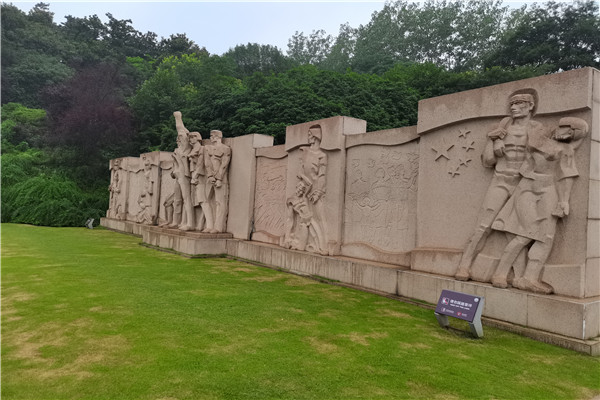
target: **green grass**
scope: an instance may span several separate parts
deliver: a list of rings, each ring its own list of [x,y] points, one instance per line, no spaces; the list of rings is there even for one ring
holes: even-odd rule
[[[485,337],[477,341],[439,327],[432,311],[363,292],[317,282],[305,278],[228,259],[189,259],[139,246],[139,239],[101,229],[51,228],[3,224],[2,235],[2,399],[464,399],[588,399],[600,394],[600,360],[485,326]]]

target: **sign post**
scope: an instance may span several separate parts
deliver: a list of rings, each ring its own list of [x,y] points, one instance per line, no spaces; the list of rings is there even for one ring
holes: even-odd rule
[[[483,332],[481,318],[484,306],[484,297],[470,295],[458,292],[447,290],[443,290],[438,301],[435,313],[436,318],[441,326],[446,329],[449,326],[448,317],[449,316],[464,320],[468,322],[471,331],[474,336],[478,338],[483,337]]]

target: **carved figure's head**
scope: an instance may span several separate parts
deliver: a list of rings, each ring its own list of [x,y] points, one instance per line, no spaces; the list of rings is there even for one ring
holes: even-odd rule
[[[188,135],[190,144],[193,146],[197,143],[201,141],[201,136],[199,132],[190,132]]]
[[[222,141],[223,134],[222,133],[220,130],[211,130],[210,133],[210,139],[212,143],[221,143]]]
[[[309,190],[312,185],[312,184],[309,179],[305,175],[301,174],[302,175],[298,175],[299,180],[296,186],[296,190],[295,192],[296,196],[301,197],[303,197]]]
[[[151,164],[151,162],[150,157],[146,154],[144,154],[141,156],[144,167],[145,168],[149,168]]]
[[[509,107],[510,113],[513,118],[522,118],[534,115],[537,107],[538,100],[537,92],[533,89],[523,89],[513,93],[509,99]]]
[[[558,126],[553,133],[552,138],[560,142],[565,142],[567,143],[580,141],[582,139],[587,135],[589,128],[587,122],[579,118],[569,117],[564,117],[559,120]]]
[[[322,139],[322,130],[320,124],[315,124],[317,125],[313,125],[309,128],[308,135],[308,140],[309,144],[313,144],[317,139],[320,143]]]
[[[112,169],[119,169],[121,164],[121,159],[116,159],[112,160]]]

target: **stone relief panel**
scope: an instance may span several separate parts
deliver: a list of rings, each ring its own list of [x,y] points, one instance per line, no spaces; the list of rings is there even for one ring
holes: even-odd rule
[[[299,166],[294,183],[295,192],[287,198],[286,203],[285,233],[280,245],[286,248],[297,250],[304,250],[319,254],[326,255],[330,252],[329,246],[328,227],[330,223],[326,209],[325,199],[328,188],[327,183],[328,155],[321,149],[322,129],[321,124],[316,124],[309,127],[307,134],[309,145],[300,147]]]
[[[554,100],[539,95],[539,88],[524,87],[507,94],[499,109],[505,112],[497,117],[484,117],[438,128],[421,137],[422,158],[420,163],[418,244],[415,253],[420,258],[413,269],[455,276],[459,280],[472,280],[491,283],[498,288],[512,287],[543,294],[555,293],[582,296],[582,278],[585,273],[585,254],[587,179],[589,160],[589,114],[584,110],[546,115],[536,112],[549,107],[544,104]]]
[[[286,209],[285,205],[286,201],[287,157],[276,159],[264,157],[258,157],[257,162],[256,187],[254,211],[254,227],[252,236],[252,240],[255,240],[278,244],[285,233],[285,229]]]
[[[140,156],[142,169],[142,187],[138,197],[137,202],[139,209],[136,215],[136,222],[147,225],[155,225],[158,217],[158,207],[159,209],[158,197],[160,189],[159,172],[158,168],[159,158],[159,152],[153,153],[145,153]]]
[[[414,248],[415,238],[417,185],[419,158],[418,147],[416,141],[399,146],[385,146],[366,145],[354,147],[348,150],[346,182],[344,240],[342,254],[354,256],[376,252],[381,252],[380,258],[373,255],[369,257],[381,261],[390,261],[390,253],[408,253]]]
[[[126,219],[127,182],[126,175],[127,173],[124,168],[124,159],[115,159],[110,161],[111,179],[108,189],[110,193],[109,200],[109,208],[106,214],[107,218],[122,220]]]

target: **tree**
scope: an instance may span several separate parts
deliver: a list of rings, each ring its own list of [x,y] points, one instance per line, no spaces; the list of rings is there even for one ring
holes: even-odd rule
[[[448,69],[461,70],[479,67],[483,64],[484,51],[493,47],[501,33],[507,16],[507,7],[501,7],[501,0],[439,1],[429,0],[421,4],[400,0],[386,4],[382,10],[373,14],[371,21],[367,25],[358,27],[353,67],[357,72],[382,73],[398,62],[433,63]]]
[[[350,68],[352,60],[354,56],[356,43],[356,36],[357,30],[353,28],[347,23],[341,25],[339,31],[338,35],[335,39],[334,43],[322,64],[322,68],[339,72],[343,72]]]
[[[2,21],[1,31],[2,39],[2,103],[17,102],[34,108],[41,104],[39,94],[44,87],[60,82],[72,76],[73,70],[63,62],[66,51],[65,41],[52,22],[53,15],[48,10],[47,4],[39,3],[27,15],[13,5],[2,3],[1,7]]]
[[[594,1],[576,1],[572,3],[563,3],[549,2],[541,6],[533,4],[529,10],[525,7],[515,13],[515,27],[507,31],[501,39],[499,48],[488,55],[485,63],[486,67],[496,66],[511,67],[526,65],[537,66],[549,65],[553,71],[565,70],[587,66],[600,67],[600,16],[598,4]]]
[[[129,148],[134,134],[132,115],[125,101],[125,95],[120,88],[128,85],[122,81],[126,79],[119,67],[113,64],[99,64],[81,70],[71,79],[64,83],[49,88],[45,94],[46,107],[50,123],[49,145],[59,150],[54,155],[59,165],[67,166],[74,172],[71,176],[79,182],[92,182],[105,174],[106,166],[109,159],[126,155],[133,148]]]
[[[239,78],[252,75],[256,72],[265,73],[276,73],[285,71],[289,69],[293,66],[293,61],[285,56],[277,47],[269,45],[261,45],[254,43],[249,43],[245,45],[237,45],[222,56],[231,58],[236,65],[236,69],[235,76]]]
[[[316,30],[306,37],[303,32],[296,32],[288,42],[288,48],[287,55],[296,63],[302,65],[312,64],[313,65],[319,65],[326,59],[333,41],[333,37],[329,35],[323,30]]]
[[[183,34],[173,34],[168,37],[170,38],[162,38],[158,44],[159,53],[161,57],[176,56],[181,56],[185,54],[191,54],[195,53],[209,55],[208,51],[204,48],[200,48],[196,43],[187,37],[185,33]]]

